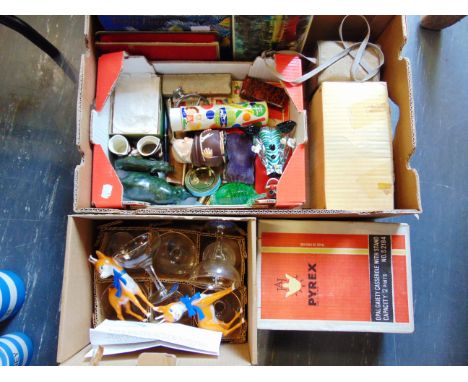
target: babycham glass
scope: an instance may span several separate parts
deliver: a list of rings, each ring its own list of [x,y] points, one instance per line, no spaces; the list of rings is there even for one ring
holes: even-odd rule
[[[150,277],[154,284],[155,290],[149,299],[154,305],[156,305],[176,294],[178,285],[176,283],[169,291],[166,288],[158,277],[153,266],[153,257],[158,250],[161,244],[161,238],[157,231],[151,230],[134,238],[119,248],[114,256],[114,259],[125,268],[132,269],[144,269]]]

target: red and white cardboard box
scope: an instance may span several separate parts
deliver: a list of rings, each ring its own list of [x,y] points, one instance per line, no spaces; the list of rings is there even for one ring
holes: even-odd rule
[[[257,280],[258,284],[258,329],[375,332],[410,333],[414,330],[413,315],[409,226],[405,224],[378,223],[259,220]]]
[[[276,81],[261,58],[252,63],[248,62],[170,62],[161,62],[149,63],[143,56],[130,56],[123,52],[117,52],[102,55],[98,59],[95,109],[91,111],[91,124],[90,131],[93,155],[92,174],[92,195],[91,200],[94,207],[112,209],[124,208],[126,204],[123,200],[123,187],[111,163],[107,146],[112,117],[115,112],[112,107],[112,95],[120,76],[135,76],[146,74],[231,73],[233,80],[243,80],[247,75],[267,81]],[[277,185],[276,207],[288,208],[301,207],[306,201],[306,185],[308,178],[306,162],[307,126],[303,102],[303,94],[302,85],[286,85],[286,90],[290,98],[289,110],[290,116],[297,124],[293,134],[297,144]],[[296,78],[302,74],[302,64],[299,57],[284,54],[275,56],[277,70],[287,77]],[[245,206],[192,206],[196,209],[245,208]],[[150,206],[153,209],[182,208],[176,205],[170,206]],[[129,202],[134,206],[140,204],[144,207],[145,203]]]

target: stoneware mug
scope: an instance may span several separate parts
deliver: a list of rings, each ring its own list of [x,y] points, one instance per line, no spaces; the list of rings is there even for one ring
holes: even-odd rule
[[[161,142],[159,138],[154,136],[143,136],[137,143],[137,150],[140,155],[146,157],[154,155],[158,152],[161,147]]]
[[[108,147],[110,152],[118,156],[125,156],[129,154],[131,150],[130,144],[125,136],[116,134],[118,135],[113,135],[110,139],[108,143]]]

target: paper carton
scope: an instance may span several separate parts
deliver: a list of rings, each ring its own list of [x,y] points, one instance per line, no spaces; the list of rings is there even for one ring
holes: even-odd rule
[[[143,216],[119,216],[118,219],[102,215],[73,215],[68,218],[67,234],[62,291],[60,310],[60,320],[57,356],[57,363],[65,365],[90,365],[89,359],[85,359],[85,355],[91,348],[89,340],[89,331],[93,317],[93,275],[88,257],[94,249],[95,231],[96,223],[106,221],[135,220],[148,223],[164,220],[176,225],[178,221],[194,221],[193,217],[147,215]],[[165,353],[176,355],[175,363],[179,365],[248,365],[257,363],[257,340],[256,317],[256,283],[255,279],[256,269],[256,223],[254,218],[244,217],[229,218],[229,221],[245,225],[247,232],[247,254],[246,275],[248,302],[246,318],[247,324],[247,336],[248,342],[243,344],[221,344],[219,357],[194,354],[183,352],[174,352],[167,349],[152,349],[148,355],[143,356],[144,364],[164,364],[167,359]],[[106,365],[137,365],[139,355],[144,353],[132,353],[122,355],[105,357],[99,364]],[[199,217],[194,220],[201,224],[208,220],[223,220],[228,218],[218,217]]]
[[[258,256],[258,329],[265,329],[410,333],[414,330],[413,314],[409,226],[402,224],[347,222],[321,222],[269,220],[259,220]]]
[[[394,205],[394,181],[390,110],[386,83],[382,82],[324,82],[316,92],[313,98],[310,109],[311,153],[311,179],[312,207],[321,209],[363,211],[392,210]]]

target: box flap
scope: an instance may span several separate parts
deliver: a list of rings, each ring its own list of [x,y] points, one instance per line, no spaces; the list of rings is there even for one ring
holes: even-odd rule
[[[165,358],[168,356],[166,348],[155,348],[148,352],[140,353],[136,352],[103,357],[98,364],[100,366],[161,366],[165,365],[170,366],[174,365],[174,360],[176,366],[247,366],[252,364],[250,358],[248,344],[222,344],[220,348],[220,355],[217,357],[186,352],[177,352],[176,350],[170,359]],[[90,366],[90,359],[84,357],[91,349],[91,344],[67,359],[60,362],[65,366]]]
[[[92,309],[92,278],[89,270],[87,254],[91,252],[92,236],[92,221],[82,219],[69,217],[68,220],[63,277],[62,292],[60,306],[60,320],[58,338],[57,362],[63,362],[89,343],[89,326],[91,321]]]
[[[409,333],[414,331],[412,295],[409,228],[407,224],[310,221],[295,220],[259,220],[258,272],[258,329],[346,331]]]
[[[114,88],[123,67],[125,56],[125,52],[118,52],[101,55],[98,60],[96,95],[95,105],[97,111],[101,111],[106,101],[111,94]]]
[[[108,152],[108,146],[109,136],[111,121],[112,110],[111,103],[111,98],[108,98],[105,103],[101,111],[93,110],[91,112],[90,135],[90,140],[92,144],[97,144],[102,146],[105,150],[106,156]]]
[[[137,366],[177,366],[177,358],[175,355],[166,353],[152,353],[147,352],[141,353],[138,357],[137,362]]]
[[[405,16],[393,18],[389,24],[385,33],[381,35],[378,41],[384,53],[386,61],[382,79],[387,82],[389,97],[399,106],[399,118],[395,133],[393,144],[393,150],[395,169],[395,202],[397,208],[422,211],[420,195],[419,175],[415,169],[411,168],[410,160],[416,149],[416,132],[414,116],[414,108],[412,92],[412,84],[410,63],[408,59],[401,54],[407,40],[406,21]]]
[[[98,60],[96,95],[96,110],[99,111],[103,110],[104,105],[114,89],[121,73],[140,74],[155,74],[153,67],[148,62],[144,56],[128,56],[126,52],[120,51],[121,52],[110,53],[101,55]]]
[[[104,151],[101,145],[95,144],[93,147],[93,159],[92,182],[92,202],[96,208],[122,208],[123,191],[123,187],[116,173]]]
[[[278,54],[275,55],[276,71],[285,77],[292,80],[302,76],[302,60],[297,56],[286,54]],[[265,81],[278,82],[278,80],[267,66],[264,59],[260,57],[257,57],[250,68],[248,75],[251,77],[257,78]],[[297,84],[283,83],[283,86],[299,112],[300,111],[304,110],[303,103],[303,84]]]
[[[276,54],[275,56],[276,70],[288,79],[292,80],[302,76],[302,62],[299,56],[295,56],[284,54]],[[291,98],[296,107],[298,111],[304,110],[303,99],[303,84],[295,84],[284,82],[283,85],[290,98]]]
[[[295,148],[281,177],[279,180],[277,187],[277,193],[276,206],[279,208],[298,206],[303,205],[306,198],[306,187],[305,166],[306,162],[305,153],[305,144],[300,144]]]

